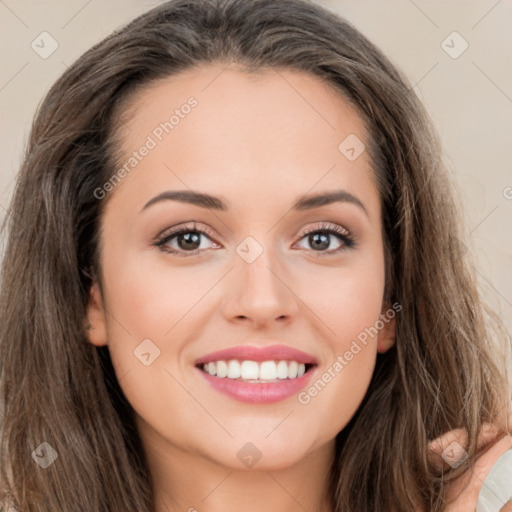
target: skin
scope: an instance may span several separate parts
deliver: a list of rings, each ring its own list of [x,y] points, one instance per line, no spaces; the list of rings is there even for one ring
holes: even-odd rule
[[[494,425],[485,422],[478,439],[478,448],[482,453],[475,463],[473,468],[468,470],[452,482],[447,493],[447,500],[448,504],[444,512],[472,512],[476,510],[479,494],[492,467],[506,451],[512,449],[512,436],[504,434]],[[466,449],[468,444],[467,433],[464,429],[456,429],[446,433],[432,441],[429,445],[431,458],[440,468],[449,469],[448,465],[441,455],[453,442],[457,442],[462,448]],[[500,508],[499,512],[512,512],[512,500],[510,500]],[[512,423],[512,415],[508,418],[508,424]]]
[[[117,133],[121,166],[173,112],[193,96],[199,104],[137,164],[109,196],[101,222],[101,289],[95,281],[88,306],[89,341],[96,346],[108,345],[119,384],[136,413],[136,422],[146,453],[156,497],[156,512],[193,511],[224,512],[237,510],[279,512],[332,510],[326,487],[336,436],[354,415],[367,391],[378,352],[386,352],[394,343],[394,320],[386,324],[308,404],[299,403],[296,396],[273,404],[246,404],[214,391],[194,366],[194,360],[211,352],[240,345],[264,346],[281,343],[314,355],[319,362],[312,383],[331,367],[364,329],[372,326],[391,306],[383,303],[384,259],[379,196],[367,151],[351,162],[337,148],[350,133],[367,142],[364,123],[347,101],[320,79],[297,71],[265,71],[252,76],[235,68],[213,65],[193,69],[153,84],[138,92],[126,107],[122,126]],[[146,202],[169,190],[192,190],[218,196],[230,206],[225,212],[170,200],[160,201],[145,209]],[[352,203],[334,203],[306,211],[292,211],[292,206],[301,195],[341,189],[348,191],[362,202],[366,211]],[[321,223],[348,229],[357,246],[333,253],[344,241],[331,234],[328,249],[315,249],[303,234]],[[192,232],[205,229],[197,255],[177,236],[166,245],[186,256],[172,254],[154,245],[159,233],[187,225]],[[250,264],[240,256],[236,249],[250,235],[264,251]],[[159,349],[159,356],[146,367],[133,352],[147,338]],[[262,456],[252,468],[246,467],[236,455],[250,441]]]

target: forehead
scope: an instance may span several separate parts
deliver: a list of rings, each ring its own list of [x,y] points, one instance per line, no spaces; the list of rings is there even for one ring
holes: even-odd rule
[[[116,140],[120,150],[117,165],[122,166],[144,145],[152,147],[131,169],[121,188],[131,181],[138,192],[154,193],[166,183],[171,188],[207,189],[220,195],[230,189],[237,192],[237,197],[266,189],[268,196],[294,191],[294,197],[316,187],[372,187],[373,177],[368,152],[362,149],[368,143],[365,125],[355,109],[334,86],[318,77],[298,70],[266,69],[253,73],[224,65],[209,65],[191,69],[150,84],[137,91],[123,107],[117,122]],[[356,160],[347,157],[346,150],[349,145],[362,152]]]
[[[263,124],[286,124],[287,117],[290,123],[300,121],[307,122],[300,127],[305,131],[319,131],[322,135],[330,131],[341,135],[345,128],[349,128],[366,138],[366,129],[363,121],[346,96],[332,83],[312,74],[297,69],[261,68],[251,72],[233,65],[210,64],[197,66],[172,76],[149,83],[138,90],[123,103],[117,121],[118,132],[125,135],[142,135],[151,127],[147,122],[169,120],[191,98],[195,98],[200,108],[194,108],[194,118],[209,118],[215,116],[214,124],[206,128],[221,128],[239,121],[244,117],[253,124],[255,132]],[[182,123],[181,133],[186,131],[186,124]],[[194,122],[194,132],[198,128]]]

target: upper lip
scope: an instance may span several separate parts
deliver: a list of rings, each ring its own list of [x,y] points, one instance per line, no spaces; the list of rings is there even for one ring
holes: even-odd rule
[[[233,347],[211,353],[200,358],[195,363],[196,365],[223,360],[251,360],[260,362],[271,360],[293,360],[299,363],[318,365],[317,359],[312,355],[283,344],[275,344],[268,346],[263,346],[246,345]]]

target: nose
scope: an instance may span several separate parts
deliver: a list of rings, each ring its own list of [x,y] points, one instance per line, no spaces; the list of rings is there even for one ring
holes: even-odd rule
[[[290,323],[297,315],[299,308],[298,302],[299,298],[293,293],[293,284],[287,273],[277,263],[276,258],[270,258],[269,251],[265,250],[255,261],[249,263],[236,255],[235,268],[231,275],[223,305],[225,318],[232,322],[244,323],[251,323],[258,328],[269,327],[276,323],[283,325]]]

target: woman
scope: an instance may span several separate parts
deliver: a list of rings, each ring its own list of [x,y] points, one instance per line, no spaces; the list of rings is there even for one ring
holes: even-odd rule
[[[422,106],[405,79],[380,51],[347,22],[311,3],[300,0],[176,0],[153,9],[86,52],[53,86],[37,114],[10,212],[1,296],[2,492],[22,510],[140,511],[215,510],[406,511],[474,511],[485,475],[512,445],[507,370],[493,353],[496,340],[487,329],[472,272],[459,237],[461,233],[435,133]]]

